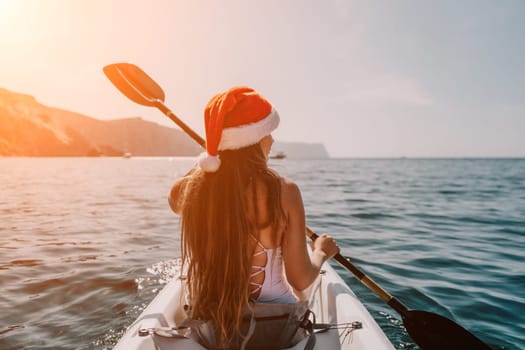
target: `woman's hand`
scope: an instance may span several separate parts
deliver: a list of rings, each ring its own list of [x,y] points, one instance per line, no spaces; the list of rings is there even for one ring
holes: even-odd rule
[[[311,245],[312,249],[314,250],[318,249],[322,251],[326,256],[326,261],[333,257],[340,252],[340,249],[336,242],[334,238],[325,233],[318,237]]]

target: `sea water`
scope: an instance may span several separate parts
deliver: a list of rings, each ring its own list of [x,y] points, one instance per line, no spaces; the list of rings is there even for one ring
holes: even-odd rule
[[[344,255],[408,307],[438,313],[459,323],[496,349],[525,349],[525,159],[360,159],[294,160],[271,160],[274,169],[297,182],[301,189],[306,210],[308,226],[318,233],[328,232],[337,238]],[[167,195],[173,181],[193,166],[194,158],[0,158],[0,349],[110,349],[134,320],[177,270],[179,252],[178,219],[168,208]],[[372,314],[397,349],[418,349],[404,329],[399,316],[374,294],[360,284],[350,273],[334,265]]]

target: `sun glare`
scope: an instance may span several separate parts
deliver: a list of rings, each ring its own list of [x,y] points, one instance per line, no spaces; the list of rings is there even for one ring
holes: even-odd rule
[[[5,36],[12,34],[11,29],[16,26],[18,22],[24,19],[24,1],[12,0],[0,0],[0,35]]]
[[[14,12],[18,12],[18,10],[22,7],[23,3],[23,1],[11,0],[0,0],[0,18],[4,19],[5,18],[9,18],[13,13]]]
[[[36,1],[18,0],[0,0],[0,51],[9,49],[12,54],[16,54],[20,48],[24,48],[28,49],[38,41],[39,37],[43,36],[42,27],[39,23],[39,17],[44,15],[44,9],[49,8],[49,3],[45,1],[40,2]]]

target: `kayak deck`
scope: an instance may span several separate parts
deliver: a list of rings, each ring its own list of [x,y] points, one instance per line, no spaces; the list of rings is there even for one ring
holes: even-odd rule
[[[310,309],[315,313],[317,323],[339,324],[338,329],[332,329],[316,334],[316,349],[372,350],[395,349],[368,311],[348,286],[329,264],[325,263],[322,273],[316,282],[306,291],[311,301]],[[163,327],[175,327],[185,319],[186,315],[183,308],[184,300],[183,289],[184,281],[179,278],[174,278],[165,286],[131,326],[126,331],[124,335],[113,349],[116,350],[190,349],[206,349],[192,339],[182,338],[169,338],[156,335],[139,335],[139,330]],[[289,349],[303,349],[307,340],[305,339]],[[349,325],[355,322],[361,323],[362,328],[353,328]]]

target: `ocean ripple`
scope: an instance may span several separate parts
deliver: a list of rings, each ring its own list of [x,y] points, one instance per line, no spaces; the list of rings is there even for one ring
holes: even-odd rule
[[[0,348],[7,350],[25,348],[52,349],[110,349],[167,281],[180,271],[178,221],[167,206],[166,196],[175,178],[186,172],[195,160],[182,158],[97,158],[0,158],[0,216],[0,310],[3,314],[0,329]],[[457,322],[497,349],[523,349],[525,265],[523,254],[525,250],[525,159],[363,159],[302,161],[288,160],[277,163],[277,171],[297,182],[301,188],[309,226],[319,233],[328,232],[336,237],[344,255],[408,307],[439,313]],[[335,265],[337,270],[365,304],[397,349],[418,349],[404,329],[399,316],[345,270]]]

